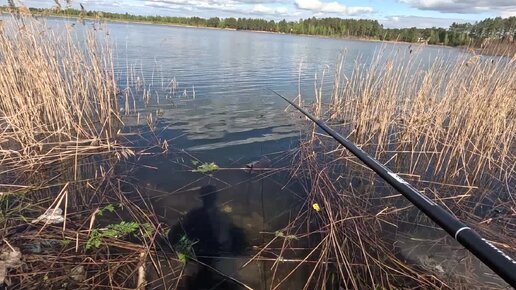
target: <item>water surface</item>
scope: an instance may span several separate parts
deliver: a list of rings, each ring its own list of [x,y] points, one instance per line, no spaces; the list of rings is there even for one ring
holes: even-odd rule
[[[417,54],[410,52],[415,49],[411,45],[249,32],[117,23],[110,23],[109,29],[110,36],[116,45],[116,69],[119,74],[121,89],[126,85],[128,76],[141,78],[146,90],[152,92],[148,108],[140,108],[140,127],[145,128],[144,116],[152,112],[157,120],[155,138],[166,141],[175,150],[184,150],[189,153],[173,154],[140,160],[141,164],[150,166],[138,170],[137,177],[163,221],[176,228],[181,216],[214,216],[206,227],[217,228],[215,236],[225,236],[226,222],[217,222],[229,217],[231,224],[242,231],[249,246],[264,244],[295,215],[303,201],[301,188],[290,179],[287,170],[274,174],[267,171],[252,172],[229,168],[244,168],[247,163],[261,159],[268,153],[271,160],[280,160],[267,166],[280,168],[288,165],[291,160],[288,151],[296,146],[299,139],[298,116],[285,111],[286,104],[267,89],[273,89],[292,98],[300,94],[309,101],[314,95],[314,81],[325,75],[323,91],[327,98],[332,90],[333,71],[340,55],[345,52],[344,72],[351,72],[357,58],[365,67],[380,50],[386,55],[401,54],[422,68],[429,67],[437,56],[455,58],[461,54],[458,50],[434,47],[426,47]],[[272,262],[253,263],[240,271],[240,266],[248,260],[251,253],[224,253],[217,251],[208,252],[208,256],[223,256],[217,259],[208,257],[206,261],[230,275],[237,277],[255,289],[267,289],[290,271],[294,265],[284,264],[275,277],[271,269]],[[207,210],[198,194],[207,184],[217,187],[218,214],[206,214]],[[291,289],[301,289],[311,269],[307,266],[300,268],[283,287]],[[214,162],[225,169],[209,175],[187,171],[197,166],[197,162]],[[177,85],[174,94],[170,88],[170,81],[175,78]],[[190,274],[195,278],[205,273],[197,269]],[[298,251],[299,258],[307,254],[303,251]]]
[[[455,59],[463,55],[459,50],[437,47],[416,48],[412,45],[250,32],[122,23],[110,23],[106,26],[86,21],[86,27],[95,27],[98,34],[108,34],[115,46],[115,68],[121,90],[131,86],[128,101],[132,114],[126,121],[127,131],[140,133],[150,143],[168,142],[169,153],[137,159],[138,169],[133,177],[142,189],[142,195],[148,198],[162,222],[177,229],[181,218],[193,216],[206,221],[189,223],[205,229],[195,234],[220,245],[207,250],[205,245],[199,250],[206,262],[227,274],[240,279],[255,289],[267,289],[290,271],[296,265],[285,263],[274,276],[269,261],[251,264],[243,269],[239,269],[253,254],[252,246],[263,245],[295,215],[303,203],[303,189],[290,177],[287,168],[291,161],[291,149],[295,148],[299,139],[299,116],[286,110],[286,104],[268,90],[273,89],[291,98],[300,94],[308,101],[314,98],[314,81],[320,83],[324,74],[323,96],[330,97],[335,64],[343,52],[346,56],[343,66],[344,72],[350,72],[356,64],[368,67],[374,55],[380,52],[387,56],[397,54],[414,63],[421,69],[430,67],[436,57]],[[301,289],[311,269],[307,266],[299,269],[283,287],[291,289]],[[210,185],[217,193],[216,206],[207,206],[198,194]],[[191,171],[204,162],[214,162],[223,169],[213,173],[205,174]],[[268,170],[251,171],[243,169],[247,164],[257,160],[266,161]],[[246,244],[247,251],[232,251],[222,246],[228,243]],[[194,278],[206,273],[194,268],[190,274]],[[236,231],[242,234],[238,241],[227,238]],[[62,25],[63,20],[50,20],[52,25]],[[121,91],[121,103],[125,104],[125,96]],[[307,253],[301,250],[297,254],[301,257]],[[83,29],[82,25],[74,25],[74,29]],[[271,260],[279,258],[271,254]]]

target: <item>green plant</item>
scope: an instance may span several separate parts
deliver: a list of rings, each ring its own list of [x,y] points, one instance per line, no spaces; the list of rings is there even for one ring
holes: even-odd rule
[[[93,248],[99,248],[103,240],[107,238],[119,238],[135,232],[140,226],[137,222],[127,222],[123,221],[118,224],[111,224],[106,227],[101,229],[93,229],[91,233],[90,237],[86,243],[86,250]]]
[[[184,234],[174,247],[176,251],[178,258],[183,264],[186,263],[188,257],[194,255],[193,246],[197,243],[191,240],[185,235]]]
[[[148,223],[144,223],[146,224],[142,224],[141,226],[143,233],[143,237],[148,238],[152,237],[154,234],[156,229],[155,228],[152,224]]]
[[[71,240],[62,240],[61,239],[60,244],[65,247],[69,245],[71,242]]]
[[[104,207],[105,208],[99,209],[99,211],[97,213],[98,216],[102,216],[103,215],[105,211],[107,211],[111,213],[115,212],[115,206],[114,208],[113,204],[109,204]]]
[[[284,238],[288,240],[298,240],[298,237],[294,235],[286,235],[281,231],[276,231],[275,234],[276,237],[280,237]]]
[[[206,173],[212,172],[218,170],[219,168],[219,166],[213,162],[209,163],[203,163],[203,164],[198,166],[196,170],[193,170],[193,172]]]

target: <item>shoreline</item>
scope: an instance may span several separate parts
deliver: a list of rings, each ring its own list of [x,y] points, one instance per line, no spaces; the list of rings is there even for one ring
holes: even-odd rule
[[[235,31],[270,34],[277,35],[286,35],[293,36],[310,37],[326,39],[343,40],[355,41],[374,42],[379,42],[393,44],[418,45],[454,49],[461,48],[457,47],[435,44],[427,44],[419,42],[413,42],[415,43],[401,41],[387,40],[353,37],[341,37],[310,34],[298,34],[259,30],[250,30],[230,28],[226,28],[203,26],[196,26],[184,24],[154,22],[146,21],[139,21],[121,20],[103,17],[99,18],[73,16],[53,15],[34,14],[32,15],[38,17],[53,18],[68,19],[96,21],[102,21],[114,23],[129,24],[153,25],[167,27],[187,28],[212,30],[231,31]],[[10,14],[10,13],[2,11],[1,14]]]
[[[441,44],[430,44],[422,42],[410,42],[391,40],[384,40],[367,38],[353,37],[349,36],[345,37],[330,36],[311,34],[299,34],[270,31],[258,30],[250,30],[230,28],[226,28],[203,26],[197,26],[185,24],[167,23],[153,22],[149,21],[125,20],[114,19],[105,17],[98,18],[88,17],[80,17],[72,15],[68,16],[62,15],[31,14],[36,17],[76,20],[86,20],[94,22],[101,21],[113,23],[126,24],[154,25],[157,26],[181,28],[201,29],[227,31],[237,31],[253,33],[307,37],[338,40],[351,41],[369,42],[391,44],[404,45],[408,46],[412,45],[417,46],[425,46],[437,48],[452,49],[462,50],[471,54],[491,56],[508,57],[516,57],[510,53],[512,52],[501,52],[496,49],[483,49],[478,47],[456,46],[452,46]],[[10,15],[11,13],[1,10],[0,15]]]

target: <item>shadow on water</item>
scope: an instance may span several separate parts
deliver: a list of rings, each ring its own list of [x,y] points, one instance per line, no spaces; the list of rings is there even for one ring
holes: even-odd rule
[[[169,241],[175,248],[180,247],[182,243],[191,243],[191,247],[196,258],[187,262],[186,271],[186,276],[181,286],[185,289],[241,289],[233,282],[228,280],[213,270],[222,268],[227,264],[220,261],[217,257],[230,257],[234,256],[245,255],[247,251],[248,243],[243,229],[233,224],[230,217],[217,207],[218,189],[212,185],[202,186],[199,192],[199,196],[202,201],[202,206],[189,211],[181,220],[171,227],[168,237]]]
[[[183,265],[179,267],[183,277],[179,283],[179,289],[245,289],[239,284],[232,282],[231,278],[238,280],[253,289],[270,289],[272,284],[277,284],[290,274],[289,283],[285,282],[277,289],[302,289],[312,266],[307,264],[296,268],[297,263],[287,261],[273,267],[279,256],[288,259],[296,259],[307,254],[306,245],[298,246],[296,251],[288,250],[281,254],[282,240],[274,245],[277,249],[272,252],[263,252],[258,259],[252,259],[263,246],[275,237],[275,232],[282,230],[297,213],[303,204],[300,185],[291,179],[288,171],[285,167],[290,160],[285,152],[275,155],[270,153],[280,144],[270,141],[261,144],[263,156],[271,156],[266,162],[251,162],[262,159],[254,155],[256,147],[249,144],[215,149],[210,151],[196,152],[195,157],[185,152],[159,156],[151,156],[139,160],[139,164],[152,164],[152,166],[140,167],[134,174],[142,190],[142,194],[147,197],[160,221],[167,224],[170,228],[168,239],[175,252],[166,254],[173,260],[188,260],[181,256],[186,253],[191,258]],[[197,157],[201,160],[215,161],[221,168],[215,172],[201,173],[194,170],[198,165],[193,164]],[[249,164],[253,164],[253,170],[244,167]],[[264,163],[272,168],[259,168]],[[301,240],[295,242],[301,244]]]

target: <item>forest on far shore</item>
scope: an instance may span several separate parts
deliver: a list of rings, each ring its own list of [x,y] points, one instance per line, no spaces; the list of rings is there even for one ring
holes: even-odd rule
[[[223,18],[215,17],[211,18],[160,16],[146,16],[106,12],[79,10],[71,8],[58,8],[48,9],[29,8],[30,13],[43,15],[98,18],[122,21],[144,22],[162,24],[186,25],[190,26],[273,32],[294,34],[317,35],[332,37],[353,38],[389,41],[397,41],[415,43],[437,44],[451,46],[480,46],[487,40],[514,42],[516,34],[516,17],[502,18],[488,18],[475,23],[454,23],[448,28],[388,28],[384,28],[377,20],[359,19],[324,18],[310,18],[293,21],[283,20],[279,21],[251,18]],[[3,6],[0,11],[7,12],[13,12],[13,7]]]

